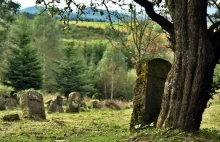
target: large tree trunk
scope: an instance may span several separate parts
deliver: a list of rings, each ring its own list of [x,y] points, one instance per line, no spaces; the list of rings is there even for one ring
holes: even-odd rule
[[[157,127],[160,128],[164,127],[179,128],[183,130],[190,131],[194,131],[199,130],[203,112],[206,108],[207,102],[210,98],[210,91],[212,82],[212,78],[215,65],[213,58],[214,57],[212,45],[207,31],[206,13],[207,7],[207,0],[175,0],[170,1],[175,3],[168,8],[172,11],[172,16],[174,25],[175,43],[175,56],[174,63],[172,67],[165,84],[165,88],[161,107],[161,111],[157,123]]]

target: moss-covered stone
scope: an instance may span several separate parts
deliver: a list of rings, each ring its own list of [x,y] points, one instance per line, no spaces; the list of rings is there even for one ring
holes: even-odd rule
[[[66,112],[69,113],[79,113],[80,111],[81,101],[82,101],[80,93],[76,92],[73,92],[69,94],[67,105]]]
[[[136,68],[138,79],[137,77],[136,83],[133,94],[133,101],[134,107],[131,119],[130,129],[131,131],[132,132],[136,130],[135,126],[142,127],[156,121],[160,111],[161,102],[164,88],[165,81],[168,73],[171,67],[171,65],[169,62],[162,59],[144,59],[140,61],[139,61]]]
[[[57,97],[52,99],[52,101],[51,101],[49,106],[48,113],[59,112],[59,113],[63,113],[64,111],[62,105],[63,98],[61,96],[57,96]]]
[[[43,96],[39,93],[37,91],[31,90],[33,91],[28,91],[23,94],[20,99],[21,99],[21,103],[22,115],[24,118],[33,119],[46,119],[45,109],[44,107]]]

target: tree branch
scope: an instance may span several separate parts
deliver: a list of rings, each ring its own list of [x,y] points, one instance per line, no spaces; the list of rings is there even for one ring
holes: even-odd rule
[[[220,6],[217,6],[219,5],[215,2],[217,1],[212,0],[212,1],[218,10],[220,10]]]
[[[165,30],[169,33],[172,38],[174,35],[174,28],[172,23],[167,20],[167,19],[160,15],[155,12],[153,6],[154,8],[154,4],[151,2],[147,0],[134,0],[135,2],[139,4],[139,5],[144,7],[146,12],[151,19],[157,23]]]
[[[214,30],[219,27],[217,26],[220,26],[220,21],[218,21],[216,22],[209,27],[208,31],[210,36],[213,37],[215,35]]]
[[[207,16],[211,23],[214,24],[215,23],[212,19],[210,15],[207,13]]]
[[[213,49],[215,54],[215,58],[214,59],[216,63],[218,63],[220,59],[220,39],[219,41],[220,37],[220,31],[216,32],[214,32],[214,34],[211,40],[212,41]]]

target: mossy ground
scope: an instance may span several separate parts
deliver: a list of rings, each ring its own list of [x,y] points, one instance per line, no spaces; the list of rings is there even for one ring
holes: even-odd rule
[[[15,141],[15,142],[20,141],[32,141],[30,142],[39,141],[53,141],[58,140],[79,142],[104,141],[125,141],[128,139],[129,135],[128,131],[130,118],[131,110],[123,110],[119,111],[107,110],[95,110],[95,109],[88,112],[82,112],[78,114],[56,113],[51,114],[47,114],[47,120],[43,121],[23,120],[12,122],[6,122],[0,121],[0,141],[6,141],[10,142]],[[1,111],[0,118],[5,114],[18,112],[21,116],[21,110],[14,110],[12,111]]]
[[[220,101],[217,96],[213,101],[211,106],[207,108],[204,114],[202,123],[201,127],[201,131],[194,133],[189,133],[183,132],[179,130],[161,130],[153,128],[148,128],[137,133],[131,135],[129,132],[129,126],[132,109],[123,109],[119,111],[107,109],[103,110],[99,110],[93,109],[89,112],[82,112],[78,114],[56,113],[51,114],[47,114],[47,120],[41,121],[37,121],[21,119],[20,121],[10,122],[5,122],[0,120],[0,141],[5,142],[27,142],[44,141],[48,142],[55,141],[78,142],[122,142],[126,141],[161,142],[167,141],[168,142],[216,142],[220,141]],[[21,111],[19,108],[15,110],[0,111],[0,118],[5,114],[14,113],[19,113],[21,116]]]

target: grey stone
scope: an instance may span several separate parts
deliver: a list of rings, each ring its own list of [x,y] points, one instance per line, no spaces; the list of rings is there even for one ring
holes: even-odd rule
[[[145,59],[143,60],[138,62],[137,67],[136,69],[138,78],[137,78],[135,86],[133,93],[133,111],[131,119],[130,128],[130,132],[135,131],[135,126],[138,125],[143,126],[151,124],[152,122],[156,122],[157,119],[159,114],[161,105],[165,82],[168,72],[170,71],[171,65],[169,62],[162,59],[155,59],[151,60],[149,59]]]
[[[66,112],[69,113],[76,113],[80,112],[81,101],[81,97],[80,93],[76,92],[73,92],[69,94],[67,105]]]
[[[116,103],[113,101],[107,101],[106,103],[105,101],[105,106],[107,106],[109,108],[117,110],[121,110],[120,106]]]
[[[22,115],[24,118],[33,119],[46,119],[45,109],[44,107],[43,96],[39,93],[37,91],[31,90],[33,91],[28,91],[22,95],[20,99],[21,103]]]
[[[105,103],[104,102],[94,101],[92,103],[92,107],[96,109],[101,109],[105,108]]]
[[[48,111],[50,113],[54,112],[58,112],[63,113],[64,111],[62,107],[62,102],[63,100],[61,96],[57,96],[56,98],[52,99],[52,101],[50,103]]]
[[[13,121],[20,120],[19,116],[16,112],[16,114],[12,114],[4,115],[2,119],[4,120],[2,121]]]

